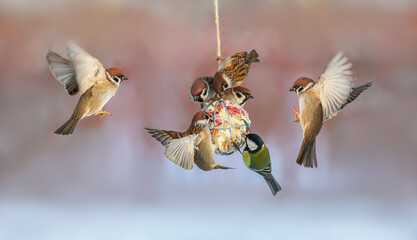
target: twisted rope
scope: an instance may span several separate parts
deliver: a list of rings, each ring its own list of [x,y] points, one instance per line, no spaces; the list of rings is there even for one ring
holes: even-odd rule
[[[221,61],[221,44],[220,37],[219,22],[218,5],[218,0],[214,0],[215,12],[215,20],[217,35],[217,55],[218,65],[220,65]]]

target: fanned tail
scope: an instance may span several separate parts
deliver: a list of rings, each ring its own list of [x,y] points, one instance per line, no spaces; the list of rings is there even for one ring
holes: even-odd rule
[[[73,133],[80,119],[78,118],[73,118],[71,117],[70,119],[54,132],[55,134],[68,135]]]
[[[311,141],[307,140],[309,139],[304,139],[301,146],[296,162],[301,165],[302,165],[307,168],[311,168],[316,167],[317,169],[317,161],[315,145],[315,138]]]
[[[281,190],[281,187],[276,180],[272,175],[273,174],[269,174],[269,175],[264,176],[264,178],[268,185],[271,191],[274,196]]]
[[[261,62],[260,61],[258,58],[259,56],[255,49],[254,49],[249,53],[247,58],[249,63],[257,62]]]

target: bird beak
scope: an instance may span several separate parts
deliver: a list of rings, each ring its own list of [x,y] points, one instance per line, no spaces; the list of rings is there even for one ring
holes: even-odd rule
[[[254,99],[254,96],[253,95],[249,95],[249,99]]]
[[[125,75],[124,77],[123,75],[122,80],[128,80],[128,79]]]
[[[246,126],[248,133],[252,132],[250,130],[250,126],[248,122],[244,119],[243,120]],[[246,139],[246,134],[245,137]]]
[[[291,87],[289,91],[295,91],[295,88],[293,86],[292,89]]]

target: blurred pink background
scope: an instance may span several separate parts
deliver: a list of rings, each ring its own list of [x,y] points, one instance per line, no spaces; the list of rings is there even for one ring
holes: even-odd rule
[[[245,167],[238,152],[228,157],[216,156],[218,164],[237,168],[233,170],[204,172],[195,167],[191,172],[184,171],[167,160],[163,154],[163,146],[144,131],[144,127],[172,130],[185,130],[199,106],[189,100],[189,86],[199,76],[214,74],[217,68],[213,1],[54,1],[5,0],[0,5],[0,239],[251,239],[265,237],[279,239],[417,239],[417,101],[417,3],[411,0],[393,1],[330,1],[220,0],[220,23],[223,58],[239,51],[257,49],[261,62],[253,65],[244,85],[252,90],[255,98],[244,106],[252,119],[252,131],[261,135],[271,150],[273,174],[284,189],[274,198],[263,179]],[[296,95],[288,92],[294,80],[304,75],[316,79],[337,51],[343,51],[352,63],[358,85],[371,81],[375,84],[333,119],[325,123],[317,140],[318,169],[306,169],[294,163],[303,137],[301,127],[294,123],[293,105],[299,106]],[[66,56],[65,47],[68,40],[73,40],[108,66],[120,67],[130,79],[121,85],[116,95],[104,108],[114,115],[106,118],[92,117],[82,120],[72,136],[53,135],[54,131],[69,118],[79,98],[67,96],[61,85],[52,76],[44,58],[49,49]]]

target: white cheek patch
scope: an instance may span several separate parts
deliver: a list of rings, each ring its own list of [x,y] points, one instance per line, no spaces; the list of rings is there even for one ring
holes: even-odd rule
[[[204,89],[201,95],[203,98],[207,97],[208,95],[208,90],[206,89]]]
[[[312,87],[313,87],[315,83],[311,82],[304,88],[303,89],[301,92],[305,92],[306,91]]]
[[[249,139],[247,137],[247,145],[249,149],[249,150],[253,151],[257,149],[258,147],[258,145]]]

